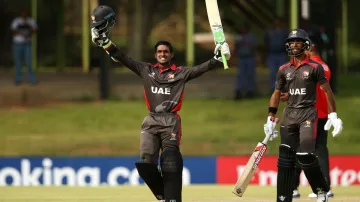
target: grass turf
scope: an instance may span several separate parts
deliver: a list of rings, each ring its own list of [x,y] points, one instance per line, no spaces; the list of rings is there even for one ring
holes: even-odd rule
[[[113,101],[98,103],[68,104],[34,108],[0,108],[0,121],[1,125],[0,142],[0,156],[26,156],[30,155],[53,156],[65,156],[70,155],[83,156],[104,155],[108,156],[117,155],[138,155],[139,148],[140,126],[143,119],[147,114],[147,110],[143,100],[133,101]],[[185,93],[185,99],[180,114],[182,118],[183,134],[181,148],[183,155],[249,155],[257,142],[264,138],[263,125],[266,120],[269,98],[262,98],[237,102],[229,100],[188,100]],[[360,154],[357,148],[360,142],[360,137],[358,133],[360,126],[360,92],[354,84],[360,77],[359,73],[339,78],[338,94],[336,96],[338,116],[344,121],[344,129],[342,134],[333,138],[330,133],[328,143],[331,155],[344,154]],[[277,154],[279,138],[270,143],[269,154]],[[279,114],[281,118],[281,108]]]
[[[96,201],[107,202],[119,201],[128,202],[156,202],[154,197],[146,186],[121,186],[117,187],[99,187],[93,188],[87,187],[83,188],[77,187],[0,187],[0,202],[74,202]],[[237,201],[250,202],[261,201],[266,202],[275,201],[276,193],[276,187],[267,187],[249,186],[243,197],[239,198],[231,193],[233,185],[192,185],[183,187],[183,202],[232,202]],[[336,197],[328,201],[333,201],[356,202],[360,201],[360,186],[351,186],[349,187],[334,187],[333,191]],[[302,198],[293,200],[295,202],[316,201],[316,199],[310,199],[306,197],[311,191],[309,187],[300,187]]]
[[[54,107],[22,109],[2,109],[0,119],[1,126],[0,141],[0,155],[4,156],[31,155],[54,155],[58,156],[67,155],[129,155],[138,154],[140,131],[140,126],[147,113],[144,101],[123,101],[117,102],[74,104],[63,105]],[[185,100],[181,112],[183,129],[182,152],[186,155],[239,155],[248,154],[257,142],[262,140],[264,136],[262,127],[266,119],[266,115],[268,99],[257,99],[252,101],[235,102],[227,100]],[[344,123],[344,129],[342,134],[334,139],[330,134],[328,143],[331,154],[349,154],[360,153],[357,147],[360,142],[358,132],[360,125],[360,117],[355,114],[360,114],[360,101],[360,97],[337,97],[338,113]],[[269,154],[276,154],[279,139],[270,144]]]

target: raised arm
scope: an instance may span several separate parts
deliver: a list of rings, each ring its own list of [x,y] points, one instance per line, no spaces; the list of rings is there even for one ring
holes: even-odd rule
[[[103,33],[99,34],[98,30],[96,28],[92,28],[91,31],[92,37],[92,41],[97,45],[103,48],[113,61],[122,63],[128,68],[138,75],[141,76],[141,72],[147,65],[147,63],[143,62],[139,62],[134,60],[121,51],[120,49],[116,47],[116,45],[109,40],[105,33]]]
[[[109,39],[108,43],[103,46],[104,49],[107,53],[112,59],[113,61],[122,63],[127,67],[138,75],[141,76],[141,72],[147,65],[147,63],[145,62],[141,62],[133,60],[132,58],[128,56],[124,53],[118,48],[117,48],[115,44],[113,44]]]
[[[217,64],[222,64],[219,62],[222,62],[222,59],[220,51],[221,51],[226,58],[226,60],[229,60],[231,56],[229,47],[227,43],[224,43],[224,44],[216,46],[214,52],[215,56],[209,60],[199,65],[195,66],[191,68],[185,68],[185,80],[187,81],[191,80],[200,76],[206,72],[211,70],[215,68]]]
[[[200,76],[206,72],[207,72],[215,68],[217,64],[221,64],[220,62],[213,58],[201,64],[190,68],[186,67],[184,68],[185,80],[188,81],[189,81],[196,78]]]

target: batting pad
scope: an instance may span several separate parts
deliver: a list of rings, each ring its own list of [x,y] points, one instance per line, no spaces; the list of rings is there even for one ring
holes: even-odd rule
[[[296,161],[295,154],[295,150],[290,147],[290,146],[283,144],[282,143],[279,147],[278,169],[277,184],[277,202],[292,202],[293,185],[295,182],[295,165]]]
[[[318,194],[319,192],[323,192],[327,193],[330,189],[330,186],[327,179],[325,178],[323,173],[319,165],[318,158],[317,156],[312,153],[296,153],[296,155],[300,165],[304,172],[307,178],[312,189],[313,193]]]
[[[164,185],[165,187],[164,191],[165,197],[166,202],[181,202],[182,200],[182,181],[183,161],[182,156],[178,149],[174,148],[165,148],[160,157],[161,173],[162,171]]]
[[[163,200],[165,199],[164,194],[164,188],[163,179],[156,164],[150,163],[137,162],[135,165],[137,169],[140,176],[144,181],[150,189],[158,201],[159,200]]]

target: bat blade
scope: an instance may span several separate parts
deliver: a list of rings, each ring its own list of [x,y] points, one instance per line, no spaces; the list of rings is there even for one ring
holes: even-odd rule
[[[238,179],[232,191],[236,196],[242,197],[245,192],[245,191],[254,175],[258,166],[259,166],[261,160],[266,152],[268,148],[269,147],[265,144],[261,142],[259,142],[255,148],[255,149],[248,161],[246,165],[244,170],[241,175]]]
[[[216,45],[220,44],[224,44],[226,42],[225,40],[225,36],[222,25],[219,11],[218,7],[217,0],[205,0],[208,17],[209,22],[214,38],[215,43]],[[226,59],[223,54],[221,52],[223,64],[224,65],[224,69],[228,69],[228,67]]]

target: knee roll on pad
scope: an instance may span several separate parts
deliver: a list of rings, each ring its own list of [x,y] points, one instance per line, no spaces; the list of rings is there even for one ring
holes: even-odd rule
[[[163,178],[164,188],[165,201],[167,202],[172,200],[177,202],[181,202],[182,198],[181,196],[182,194],[182,177],[183,163],[183,159],[181,154],[178,149],[174,148],[165,148],[163,152],[161,153],[160,160],[161,170]]]
[[[138,171],[139,175],[144,181],[157,199],[158,200],[165,200],[163,179],[157,165],[158,164],[140,162],[136,162],[135,165]]]
[[[145,153],[141,153],[140,156],[140,161],[144,163],[148,163],[157,164],[157,160],[155,156],[154,158],[154,155],[149,154]]]
[[[317,156],[312,153],[297,153],[296,155],[299,163],[302,169],[303,169],[306,176],[312,189],[313,193],[317,194],[319,191],[328,192],[330,189],[329,180],[325,178],[323,173],[319,165],[318,158]]]
[[[291,168],[295,167],[296,161],[296,159],[295,154],[296,154],[294,149],[289,146],[285,144],[281,144],[279,147],[279,151],[278,166],[284,167],[288,167]]]
[[[279,147],[278,169],[277,184],[277,202],[291,202],[292,200],[292,194],[295,181],[295,167],[296,163],[295,150],[290,147],[290,146],[283,144],[282,143]]]
[[[179,149],[171,148],[165,148],[161,154],[160,159],[160,163],[162,172],[182,172],[183,168],[183,159],[181,153],[177,150]]]

